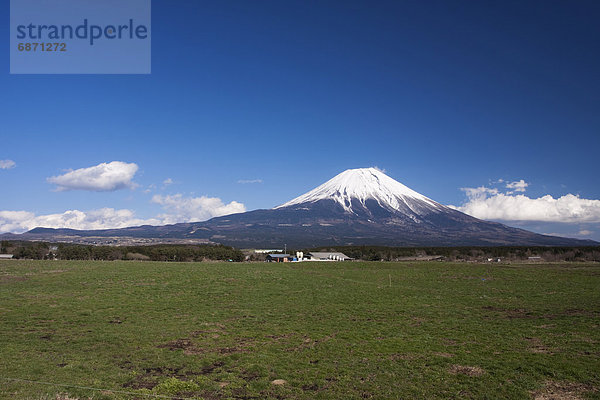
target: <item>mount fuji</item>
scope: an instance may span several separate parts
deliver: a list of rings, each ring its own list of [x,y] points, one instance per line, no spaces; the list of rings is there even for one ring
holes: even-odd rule
[[[357,216],[374,216],[384,210],[390,213],[410,217],[413,221],[418,222],[418,216],[423,216],[432,213],[440,213],[450,209],[416,192],[374,168],[365,168],[363,169],[350,169],[343,172],[311,191],[275,208],[276,209],[294,208],[300,210],[321,201],[333,201],[336,206],[341,206],[346,214]]]
[[[258,210],[213,218],[207,221],[160,226],[145,226],[117,229],[86,231],[63,229],[36,228],[20,236],[24,239],[31,238],[49,240],[59,237],[127,237],[169,240],[178,239],[200,239],[243,248],[263,247],[278,248],[285,244],[295,248],[340,245],[435,246],[531,246],[535,245],[562,246],[593,245],[597,242],[543,235],[493,222],[477,219],[441,204],[409,188],[375,168],[348,169],[318,187],[290,201],[271,209]]]

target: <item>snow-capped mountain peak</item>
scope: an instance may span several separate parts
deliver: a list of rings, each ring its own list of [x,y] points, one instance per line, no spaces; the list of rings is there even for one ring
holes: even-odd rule
[[[276,209],[308,203],[312,203],[322,200],[333,200],[341,205],[346,212],[354,213],[353,206],[357,202],[366,207],[366,200],[375,200],[381,207],[391,211],[401,211],[409,209],[416,214],[426,213],[444,210],[446,207],[426,197],[391,178],[376,168],[361,168],[359,169],[348,169],[316,188],[298,197],[275,208]]]

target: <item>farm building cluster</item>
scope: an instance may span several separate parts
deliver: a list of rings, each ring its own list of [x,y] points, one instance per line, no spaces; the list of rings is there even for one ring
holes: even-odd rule
[[[266,262],[293,262],[316,261],[347,261],[353,259],[340,252],[312,252],[304,254],[303,252],[296,252],[296,255],[278,253],[268,254],[266,258]]]

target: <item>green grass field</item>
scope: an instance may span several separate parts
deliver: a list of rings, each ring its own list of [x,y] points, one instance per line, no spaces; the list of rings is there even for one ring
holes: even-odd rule
[[[268,398],[327,399],[372,398],[376,399],[523,398],[600,398],[600,264],[488,265],[448,263],[304,263],[286,264],[22,261],[0,261],[0,399],[107,399],[154,398],[259,399]]]

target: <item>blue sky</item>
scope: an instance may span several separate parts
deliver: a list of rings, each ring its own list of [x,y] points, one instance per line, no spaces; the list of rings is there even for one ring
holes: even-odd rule
[[[0,165],[0,230],[22,231],[36,221],[60,226],[64,213],[74,209],[84,213],[67,226],[119,226],[133,221],[176,222],[244,209],[269,208],[289,200],[349,168],[376,166],[411,188],[439,202],[478,212],[483,204],[487,211],[479,215],[541,232],[600,239],[600,187],[598,183],[600,136],[600,55],[598,51],[600,4],[596,1],[410,2],[325,1],[152,1],[152,75],[10,75],[8,48],[0,56],[4,71],[0,76],[0,160],[14,161],[15,165]],[[63,190],[49,178],[115,161],[138,166],[121,176],[122,184],[94,191],[74,185]],[[548,195],[555,199],[571,194],[559,204],[545,202],[561,212],[542,221],[531,220],[525,209],[542,204],[529,201]],[[518,191],[505,186],[522,179],[527,185]],[[3,2],[0,10],[8,20],[9,2]],[[0,33],[8,41],[9,27],[2,23]],[[94,225],[85,225],[90,212],[95,215]],[[519,204],[526,204],[520,213],[512,212]],[[503,213],[489,207],[511,208]],[[477,193],[460,188],[480,188]]]

